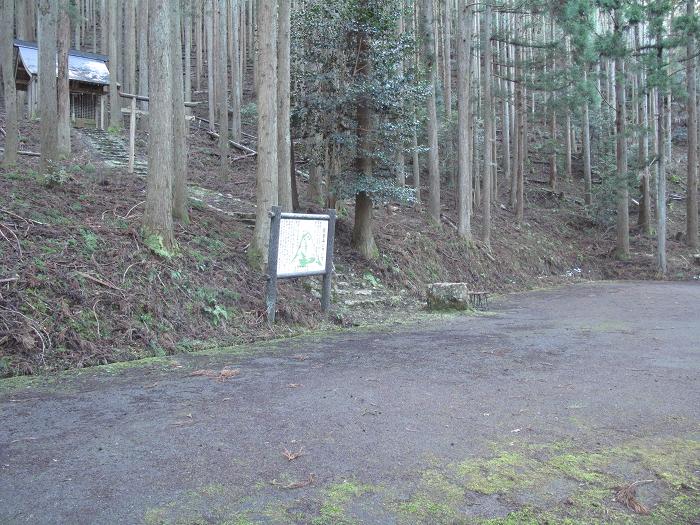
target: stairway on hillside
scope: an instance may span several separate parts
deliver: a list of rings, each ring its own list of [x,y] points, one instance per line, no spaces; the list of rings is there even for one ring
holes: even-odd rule
[[[255,217],[255,206],[229,194],[222,193],[190,184],[188,188],[190,198],[201,205],[220,213],[233,218],[250,226],[254,225]],[[128,166],[128,143],[122,136],[102,130],[85,128],[80,130],[85,141],[97,157],[109,167],[120,170],[126,170]],[[134,166],[134,171],[137,175],[145,177],[147,173],[147,161],[139,159],[137,154]]]
[[[92,128],[83,128],[80,130],[85,140],[97,155],[108,167],[120,170],[124,170],[128,169],[128,152],[129,148],[128,143],[121,135],[103,130]],[[147,176],[147,162],[139,159],[137,154],[135,159],[134,168],[134,172],[138,175],[143,176]]]
[[[385,286],[382,282],[367,270],[362,274],[358,274],[341,264],[336,264],[332,280],[332,301],[335,309],[342,314],[350,314],[350,318],[372,318],[372,313],[377,314],[387,307],[395,307],[400,306],[404,308],[419,309],[423,304],[406,290],[393,290]],[[321,298],[321,278],[311,278],[304,281],[304,286],[314,297]]]
[[[351,320],[370,319],[377,313],[385,308],[398,306],[420,308],[419,300],[409,294],[407,290],[395,291],[383,285],[380,280],[367,271],[363,274],[358,274],[340,264],[336,264],[332,282],[332,293],[334,306],[341,314],[350,316]],[[188,190],[191,200],[216,212],[221,213],[252,227],[255,221],[255,206],[231,195],[189,184]],[[86,143],[106,165],[115,169],[126,170],[128,166],[128,142],[118,134],[96,129],[83,128],[81,131]],[[321,299],[321,278],[312,278],[305,281],[304,285],[311,294]],[[147,163],[136,156],[134,170],[140,176],[147,176]]]

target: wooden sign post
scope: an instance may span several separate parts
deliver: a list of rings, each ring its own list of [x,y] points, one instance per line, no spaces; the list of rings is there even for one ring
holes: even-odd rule
[[[273,206],[270,214],[271,222],[268,261],[268,269],[266,291],[267,320],[271,324],[275,321],[278,279],[323,275],[323,282],[321,304],[323,312],[329,312],[331,299],[331,280],[333,265],[333,253],[336,213],[334,209],[329,209],[326,214],[309,214],[283,213],[281,207]]]
[[[149,97],[126,93],[119,92],[119,97],[130,99],[130,107],[121,109],[122,113],[130,115],[129,136],[129,150],[128,173],[134,174],[135,152],[136,116],[148,115],[148,111],[141,110],[136,108],[136,102],[138,101],[149,102]],[[195,107],[200,102],[185,102],[184,104],[185,108]],[[186,120],[194,120],[194,117],[186,114],[185,116]]]

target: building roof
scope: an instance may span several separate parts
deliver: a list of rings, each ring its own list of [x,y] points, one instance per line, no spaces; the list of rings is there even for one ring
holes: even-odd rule
[[[109,85],[110,81],[110,73],[107,66],[108,57],[101,55],[84,52],[70,49],[68,57],[69,79],[70,80],[100,85]],[[37,44],[33,42],[28,42],[19,40],[15,40],[14,45],[18,50],[18,60],[30,75],[38,75],[38,51]]]

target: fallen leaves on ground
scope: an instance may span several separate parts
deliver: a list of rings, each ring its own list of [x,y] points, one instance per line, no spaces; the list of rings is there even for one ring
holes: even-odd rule
[[[218,371],[213,370],[205,369],[195,371],[190,374],[190,376],[201,377],[206,377],[215,379],[220,382],[222,382],[230,378],[238,376],[240,373],[240,369],[233,369],[225,368],[217,372]]]
[[[291,452],[286,447],[282,453],[282,455],[289,461],[291,461],[296,459],[304,455],[303,450],[304,447],[302,447],[296,452]]]

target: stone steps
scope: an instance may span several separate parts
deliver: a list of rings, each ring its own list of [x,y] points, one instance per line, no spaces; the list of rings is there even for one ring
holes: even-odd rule
[[[102,130],[91,128],[84,128],[81,131],[86,141],[96,153],[99,158],[109,167],[114,169],[123,170],[128,169],[128,143],[122,136]],[[137,156],[134,163],[134,172],[138,175],[143,176],[147,176],[147,162],[138,158]]]
[[[395,306],[416,301],[405,292],[398,294],[388,289],[375,279],[369,281],[363,276],[338,270],[334,274],[332,282],[332,299],[334,304],[345,308],[370,312],[372,308],[384,306]],[[101,130],[88,128],[81,130],[85,140],[106,165],[115,169],[126,170],[128,166],[128,143],[122,136]],[[224,194],[194,186],[189,187],[190,198],[215,211],[231,217],[251,227],[255,224],[254,208],[229,194]],[[304,285],[315,297],[321,298],[321,279],[307,279]],[[135,173],[141,176],[147,176],[147,162],[137,159],[134,166]]]
[[[365,279],[360,276],[336,271],[333,276],[332,285],[332,300],[335,305],[352,309],[369,309],[380,306],[395,306],[417,301],[405,291],[398,293],[385,287],[379,283],[369,286]],[[321,279],[310,279],[305,282],[304,286],[317,298],[321,298]]]

